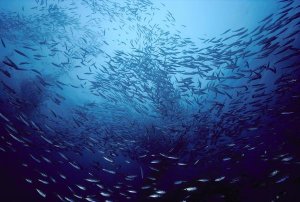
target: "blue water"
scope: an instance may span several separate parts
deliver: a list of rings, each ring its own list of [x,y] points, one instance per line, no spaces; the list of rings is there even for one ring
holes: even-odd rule
[[[299,201],[300,176],[298,171],[300,165],[299,112],[300,28],[300,2],[295,0],[226,0],[152,0],[77,0],[48,0],[8,1],[0,0],[0,182],[0,201],[139,201]]]

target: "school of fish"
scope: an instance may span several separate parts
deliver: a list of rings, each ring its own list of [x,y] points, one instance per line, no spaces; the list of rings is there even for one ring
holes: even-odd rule
[[[300,0],[278,0],[278,10],[260,21],[254,29],[244,27],[226,30],[212,38],[188,38],[182,34],[183,26],[178,25],[175,18],[164,4],[145,0],[35,0],[25,5],[18,11],[0,10],[0,176],[15,176],[11,180],[31,198],[23,201],[140,201],[299,201],[300,165],[300,78]],[[11,181],[8,177],[1,181],[0,197],[18,201],[4,185]]]

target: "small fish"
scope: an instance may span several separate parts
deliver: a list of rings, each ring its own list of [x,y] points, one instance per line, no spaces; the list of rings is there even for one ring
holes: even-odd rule
[[[2,38],[1,37],[1,42],[3,47],[6,48],[6,46]]]
[[[283,177],[275,182],[278,184],[281,183],[285,181],[290,177],[288,176],[284,176],[286,177]]]
[[[85,79],[80,78],[78,75],[76,75],[79,81],[80,80],[87,80]]]
[[[223,35],[229,32],[230,31],[232,30],[230,29],[227,30],[220,35]]]
[[[66,179],[66,176],[62,174],[59,174],[62,179]]]
[[[8,71],[0,69],[0,70],[6,77],[11,78],[11,75]]]
[[[42,76],[41,72],[37,71],[39,70],[33,69],[29,69],[32,71],[40,75],[41,76]]]
[[[38,181],[44,184],[49,184],[49,182],[39,179],[38,180]]]
[[[6,121],[6,122],[10,122],[8,118],[0,112],[0,117]]]
[[[144,175],[142,167],[140,166],[141,177],[143,180],[144,176]]]
[[[282,115],[289,115],[295,113],[293,112],[281,112]]]
[[[221,176],[223,177],[217,178],[216,177],[215,182],[219,182],[225,179],[225,176]]]
[[[155,164],[160,163],[160,160],[153,160],[149,163]]]
[[[90,202],[97,202],[97,201],[89,197],[86,197],[85,199]]]
[[[46,161],[44,162],[51,163],[51,161],[47,158],[43,156],[41,157]]]
[[[158,194],[157,194],[153,194],[148,197],[153,198],[158,198],[162,196]]]
[[[174,182],[175,185],[179,185],[186,182],[186,181],[179,180]]]
[[[105,192],[100,192],[101,195],[105,197],[109,197],[111,195],[109,193]]]
[[[190,192],[191,191],[196,191],[197,189],[197,187],[188,187],[183,190]]]
[[[157,190],[156,193],[159,194],[165,194],[167,192],[162,190]]]
[[[88,182],[96,183],[100,181],[99,180],[88,178],[84,180],[86,180]]]
[[[85,187],[80,185],[76,185],[78,188],[85,191],[87,189]]]
[[[247,129],[250,131],[254,131],[258,129],[257,127],[252,127]]]
[[[126,190],[130,193],[137,193],[137,191],[133,190]]]
[[[116,174],[116,172],[111,170],[105,169],[101,169],[104,171],[111,174]]]
[[[113,163],[113,160],[106,157],[103,157],[105,160],[111,163]]]
[[[160,153],[160,155],[166,158],[171,159],[178,160],[180,158],[172,156],[168,156],[162,153]]]
[[[52,144],[53,144],[53,142],[47,138],[42,135],[41,134],[41,138],[47,142],[47,143]]]
[[[12,94],[16,94],[16,91],[12,88],[2,81],[1,80],[2,85],[3,85],[5,90],[8,90],[6,91]]]
[[[272,177],[278,174],[280,172],[277,170],[275,170],[271,173],[270,173],[269,177]]]
[[[38,195],[41,195],[44,199],[46,196],[46,194],[40,190],[38,189],[35,190],[40,194]]]
[[[35,157],[31,154],[30,153],[31,158],[38,163],[41,163],[41,161]]]
[[[282,159],[283,162],[287,162],[293,159],[293,157],[287,157]]]
[[[28,56],[24,53],[16,49],[13,50],[20,55],[25,57],[28,58]]]
[[[28,46],[23,46],[23,48],[28,49],[34,51],[38,50],[33,48],[32,48]]]
[[[27,179],[26,177],[25,181],[29,183],[32,183],[32,180],[31,179]]]
[[[11,60],[7,57],[6,56],[6,60],[2,61],[2,62],[8,66],[9,66],[15,69],[16,70],[25,70],[27,69],[20,68]]]
[[[19,138],[15,136],[10,133],[9,134],[10,136],[17,141],[21,143],[24,143],[24,141]]]
[[[30,64],[29,62],[20,62],[19,65],[23,65]]]
[[[69,162],[71,166],[73,166],[75,169],[80,170],[81,168],[77,165],[75,163]]]

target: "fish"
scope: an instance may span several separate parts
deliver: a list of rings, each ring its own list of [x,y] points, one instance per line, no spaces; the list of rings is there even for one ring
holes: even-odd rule
[[[263,22],[267,21],[268,20],[273,17],[274,14],[271,14],[269,15],[262,20],[261,19],[260,23]]]
[[[7,48],[2,53],[0,107],[0,123],[1,127],[0,142],[1,155],[10,157],[12,165],[23,170],[12,173],[16,179],[20,178],[24,184],[44,198],[63,201],[88,200],[124,201],[171,200],[201,201],[211,197],[209,192],[212,187],[218,190],[212,197],[221,200],[239,199],[241,193],[247,193],[247,188],[253,186],[258,192],[267,185],[271,196],[250,195],[249,201],[281,199],[286,201],[290,195],[296,195],[293,182],[297,179],[296,168],[299,163],[294,146],[289,144],[297,137],[299,113],[297,106],[300,96],[298,92],[300,68],[297,58],[299,54],[298,38],[299,2],[294,0],[272,2],[272,10],[251,26],[231,27],[228,23],[225,30],[207,35],[195,32],[199,37],[189,37],[188,26],[179,24],[180,15],[167,10],[167,5],[148,0],[119,2],[115,1],[67,1],[49,4],[44,0],[36,0],[36,6],[30,10],[30,17],[23,13],[0,11],[3,29],[10,31],[2,36],[7,42],[15,44],[12,49]],[[241,169],[250,163],[260,167],[269,162],[273,162],[269,170],[259,171],[260,180],[247,180],[258,176],[250,169]],[[286,185],[285,193],[280,195],[274,187]],[[88,12],[83,15],[77,15],[82,8]],[[1,37],[3,51],[5,45]]]
[[[3,73],[3,75],[7,76],[5,77],[11,78],[11,75],[8,71],[0,69],[1,73]]]
[[[42,191],[38,189],[36,189],[36,190],[40,196],[42,196],[44,199],[46,196],[46,194]]]
[[[31,184],[32,182],[32,180],[30,179],[25,179],[25,181]]]
[[[26,54],[16,49],[14,49],[15,52],[24,57],[29,58]]]
[[[96,179],[92,179],[88,178],[84,180],[88,181],[86,182],[98,183],[100,181]]]
[[[153,160],[149,163],[155,164],[160,163],[160,160]]]
[[[5,115],[0,112],[0,117],[7,122],[10,123],[10,121]]]
[[[113,160],[106,157],[103,157],[105,160],[111,163],[113,163]]]
[[[83,186],[81,185],[80,185],[76,185],[78,188],[84,191],[87,189]]]
[[[101,195],[105,197],[110,197],[111,195],[109,193],[105,192],[100,192]]]
[[[193,191],[195,191],[197,190],[197,187],[188,187],[183,190],[190,192]]]
[[[112,170],[110,170],[103,168],[102,170],[108,173],[112,174],[116,174],[116,172]]]
[[[285,176],[276,181],[277,184],[284,182],[289,178],[289,176]]]
[[[229,32],[230,31],[232,30],[230,29],[227,30],[220,35],[223,35]]]
[[[40,75],[41,77],[42,75],[40,71],[39,73],[39,71],[35,69],[32,69],[30,70]]]
[[[3,47],[6,48],[6,46],[2,38],[1,37],[1,42]]]
[[[218,182],[219,182],[225,179],[225,176],[223,176],[218,178],[217,178],[213,181]]]
[[[19,65],[23,65],[30,64],[29,62],[20,62]]]
[[[70,165],[74,168],[78,170],[81,170],[81,168],[73,162],[69,162]]]
[[[28,49],[33,51],[37,51],[37,49],[27,46],[23,46],[23,48]]]
[[[11,60],[7,57],[6,56],[6,60],[2,61],[4,64],[10,67],[11,67],[16,70],[22,70],[23,71],[27,69],[21,68],[20,68]]]
[[[1,82],[4,88],[8,93],[13,94],[17,94],[17,92],[12,88],[2,81]]]
[[[162,196],[159,194],[152,194],[148,196],[150,197],[148,198],[158,198]]]
[[[208,182],[210,180],[208,179],[199,179],[196,181],[203,182]]]

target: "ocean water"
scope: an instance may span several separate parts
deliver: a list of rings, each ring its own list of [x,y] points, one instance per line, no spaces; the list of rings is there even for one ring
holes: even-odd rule
[[[296,0],[87,0],[0,0],[0,201],[6,202],[65,201],[138,201],[193,201],[197,202],[242,201],[299,201],[300,179],[300,81],[300,2]]]

